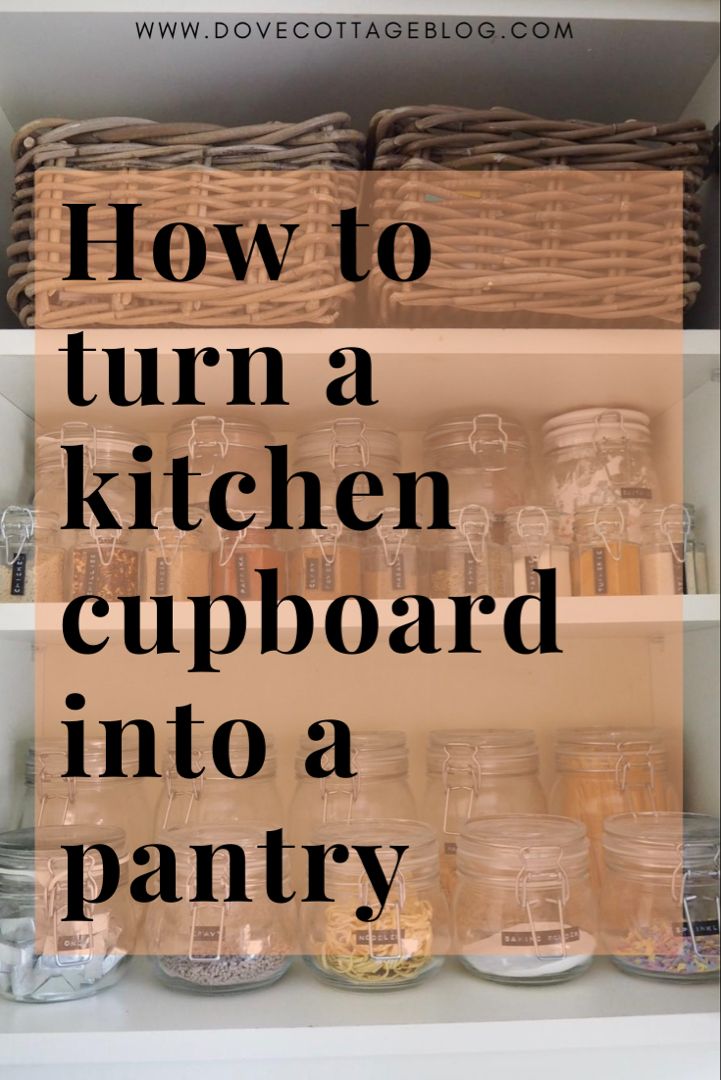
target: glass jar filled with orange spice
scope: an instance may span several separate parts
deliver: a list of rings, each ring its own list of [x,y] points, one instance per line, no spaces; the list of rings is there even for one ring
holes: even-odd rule
[[[574,594],[581,596],[620,596],[639,595],[641,591],[640,545],[629,540],[623,508],[620,503],[610,503],[596,507],[586,507],[576,513],[575,522]]]
[[[363,594],[370,599],[380,599],[393,598],[418,592],[422,576],[419,531],[399,528],[400,508],[387,508],[382,511],[382,519],[374,528],[364,535],[361,541]]]
[[[361,564],[361,553],[358,534],[344,526],[335,510],[327,505],[321,508],[321,519],[326,528],[320,529],[297,529],[291,541],[291,547],[288,553],[288,587],[291,592],[302,595],[311,600],[330,600],[347,594],[360,594],[362,589]]]
[[[232,595],[244,600],[259,600],[261,591],[261,576],[255,571],[270,569],[278,571],[278,593],[285,589],[286,565],[286,554],[278,542],[278,533],[267,528],[272,516],[267,510],[244,512],[244,518],[250,518],[254,514],[251,524],[245,529],[232,532],[218,529],[219,546],[211,555],[211,586],[213,595]]]
[[[133,548],[127,528],[131,520],[114,511],[114,515],[121,525],[119,529],[100,529],[93,518],[87,533],[77,531],[75,544],[69,554],[68,567],[68,594],[70,598],[85,595],[95,595],[111,603],[122,596],[137,596],[140,590],[139,579],[140,560],[138,551]]]

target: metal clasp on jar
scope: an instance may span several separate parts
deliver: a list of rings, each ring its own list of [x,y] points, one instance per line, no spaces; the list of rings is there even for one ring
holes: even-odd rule
[[[321,781],[322,807],[322,823],[341,821],[350,822],[353,817],[353,808],[358,799],[360,790],[360,778],[358,770],[358,750],[351,750],[351,771],[355,774],[344,783],[341,778],[334,776],[332,780],[332,787],[329,783],[330,777],[324,777]],[[346,800],[345,814],[340,816],[330,813],[333,797]]]
[[[392,903],[393,915],[393,930],[374,929],[373,923],[367,923],[368,947],[368,954],[371,959],[382,962],[393,962],[403,960],[406,956],[403,947],[403,936],[402,913],[405,906],[406,894],[405,878],[401,872],[397,871],[394,881],[394,886],[398,891],[398,899]],[[359,881],[361,902],[363,906],[369,906],[370,892],[370,883],[364,875]],[[376,952],[377,947],[394,944],[393,937],[397,946],[397,952],[391,953],[384,951]],[[388,902],[386,902],[386,910],[388,910]]]
[[[332,426],[332,433],[329,450],[329,459],[332,470],[342,466],[357,466],[364,470],[369,462],[370,454],[365,422],[357,419],[349,418],[335,421]],[[352,453],[357,450],[357,454]]]
[[[181,780],[169,766],[165,771],[165,783],[168,800],[163,820],[162,829],[187,825],[189,821],[194,803],[200,798],[204,784],[204,773],[187,781]],[[181,799],[188,799],[181,822],[169,826],[174,805]],[[191,758],[192,769],[197,772],[198,766],[202,765],[202,754],[198,751],[193,751]]]
[[[622,558],[622,552],[621,542],[625,531],[626,520],[620,504],[602,504],[595,509],[593,520],[593,529],[611,558],[617,562]],[[616,542],[616,552],[612,547],[609,539]],[[601,514],[606,520],[601,519]]]
[[[459,835],[463,824],[471,817],[473,802],[481,788],[481,766],[478,757],[478,748],[472,744],[460,742],[444,744],[444,757],[441,772],[445,793],[443,824],[443,832],[448,835]],[[463,814],[459,815],[458,828],[451,828],[449,820],[453,792],[467,792],[468,798],[466,809]],[[461,774],[461,782],[454,782],[451,778],[452,773]]]
[[[471,431],[468,437],[469,446],[473,454],[479,454],[481,450],[491,447],[499,447],[503,454],[507,453],[509,441],[509,437],[503,425],[502,417],[497,414],[491,413],[487,414],[478,414],[473,418]],[[481,429],[486,429],[485,434],[481,434]],[[489,438],[489,427],[492,431]]]
[[[225,422],[223,418],[211,416],[201,416],[193,419],[191,423],[191,433],[188,440],[188,452],[191,460],[204,456],[204,452],[213,451],[213,456],[218,455],[221,459],[225,459],[229,446],[229,441],[225,429]],[[201,477],[212,475],[214,468],[212,461],[209,469],[199,472]]]
[[[327,565],[331,565],[335,562],[338,541],[343,529],[341,522],[335,522],[323,530],[312,530],[312,535],[319,547],[323,560]]]
[[[83,446],[84,462],[84,483],[97,460],[97,429],[93,426],[80,421],[69,421],[62,425],[60,432],[60,446],[80,444]],[[66,453],[63,457],[63,466],[67,471],[67,456]]]
[[[568,944],[566,934],[565,907],[571,894],[567,875],[561,864],[562,849],[555,847],[532,847],[521,849],[520,855],[524,864],[516,879],[515,894],[518,905],[525,910],[536,958],[567,957]],[[541,906],[551,905],[554,916],[549,922],[558,922],[558,942],[543,942],[540,935],[549,933],[539,930],[537,914]]]
[[[622,793],[631,788],[643,788],[648,790],[653,807],[656,783],[656,771],[651,755],[651,746],[648,742],[638,741],[634,742],[629,741],[616,744],[616,748],[620,755],[615,765],[615,778],[618,789]]]
[[[400,556],[403,544],[408,535],[408,529],[396,529],[381,522],[375,527],[383,548],[385,562],[388,567],[393,567],[397,562]]]
[[[172,520],[172,513],[166,509],[156,511],[153,517],[153,524],[155,528],[155,538],[160,550],[160,554],[164,564],[169,565],[177,555],[182,541],[186,534],[175,526]]]
[[[55,961],[59,967],[88,963],[97,953],[101,955],[106,951],[104,941],[109,925],[110,916],[106,913],[93,914],[91,901],[84,901],[83,912],[92,922],[69,922],[61,918],[62,911],[67,910],[67,871],[64,860],[51,858],[47,862],[48,879],[44,889],[44,905],[53,927],[53,942]],[[83,897],[97,893],[97,882],[93,867],[100,873],[100,864],[91,856],[91,868],[85,868],[83,875]]]
[[[112,562],[119,537],[123,529],[102,530],[112,535],[100,535],[97,520],[93,519],[90,523],[89,529],[91,538],[94,542],[98,553],[98,557],[102,566],[107,568]]]
[[[52,822],[52,824],[66,825],[69,806],[76,801],[77,790],[77,778],[73,776],[65,777],[54,774],[46,769],[47,758],[52,755],[39,753],[37,776],[37,793],[39,797],[39,808],[36,823],[36,828],[49,823],[44,820],[49,801],[57,800],[63,803],[59,822]]]
[[[673,560],[682,565],[686,562],[687,556],[688,540],[691,530],[691,516],[687,507],[682,504],[670,504],[662,510],[659,522],[659,529],[666,538]],[[682,540],[680,545],[672,536],[673,524],[666,519],[669,512],[681,510],[682,534]],[[681,555],[677,550],[681,546]]]
[[[698,956],[704,956],[698,944],[699,930],[704,927],[704,922],[694,917],[694,909],[701,905],[707,897],[699,896],[699,890],[703,888],[714,891],[715,913],[715,921],[708,931],[718,937],[721,920],[721,902],[719,896],[720,869],[719,864],[719,847],[711,848],[708,844],[681,842],[677,847],[680,856],[680,860],[672,876],[671,887],[672,900],[676,903],[681,902],[684,922],[680,933],[690,939],[694,953]]]
[[[0,518],[0,537],[4,544],[6,565],[11,566],[17,562],[34,533],[34,518],[30,508],[12,505],[4,509]],[[10,514],[10,521],[7,520]]]
[[[491,525],[489,512],[485,507],[475,504],[469,504],[461,509],[459,513],[457,528],[465,540],[475,562],[480,563],[485,559],[487,541],[490,534]]]

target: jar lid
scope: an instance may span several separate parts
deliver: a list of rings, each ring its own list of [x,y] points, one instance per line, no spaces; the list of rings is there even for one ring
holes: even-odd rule
[[[202,783],[206,780],[225,780],[232,783],[236,782],[219,771],[214,763],[211,738],[194,739],[192,751],[193,771],[206,770],[194,781]],[[242,775],[248,764],[248,741],[239,730],[229,749],[230,767],[235,774]],[[274,736],[270,733],[264,730],[265,746],[265,760],[262,770],[254,777],[247,779],[246,783],[253,779],[265,779],[276,774],[276,756]],[[193,779],[179,777],[176,770],[176,753],[174,747],[167,747],[165,757],[165,774],[167,779],[174,784],[193,784]]]
[[[664,734],[659,729],[634,727],[622,728],[598,727],[578,727],[557,732],[555,754],[557,771],[604,772],[616,772],[620,781],[632,770],[643,768],[666,769],[666,750]]]
[[[488,880],[515,881],[520,873],[529,874],[538,885],[545,881],[550,883],[556,874],[578,876],[587,873],[589,862],[589,843],[584,825],[579,821],[570,818],[539,814],[512,814],[487,817],[467,822],[462,828],[457,847],[457,868],[460,873]]]
[[[346,471],[362,471],[378,465],[379,461],[385,461],[396,467],[400,462],[400,442],[397,434],[393,431],[367,426],[364,420],[357,417],[345,417],[328,424],[321,424],[307,432],[299,434],[295,443],[295,466],[300,467],[315,464],[329,464],[332,469]]]
[[[38,774],[71,780],[75,783],[91,782],[100,777],[106,767],[106,744],[104,740],[84,740],[84,770],[89,773],[90,777],[64,778],[63,774],[67,771],[68,763],[67,741],[63,739],[40,740],[27,748],[25,760],[25,781],[31,787],[36,781]],[[122,760],[124,773],[130,774],[139,767],[139,752],[137,746],[124,746]],[[123,778],[101,777],[106,782]]]
[[[365,873],[358,854],[352,850],[353,846],[376,846],[388,848],[404,845],[407,849],[402,855],[396,878],[401,875],[404,881],[437,881],[439,874],[439,853],[437,836],[434,830],[424,823],[406,819],[370,819],[364,822],[341,822],[325,824],[313,832],[313,842],[328,844],[342,844],[351,849],[348,860],[344,863],[336,863],[329,859],[326,865],[326,876],[329,881],[333,879],[362,888],[365,880]],[[396,868],[398,856],[394,850],[377,850],[376,855],[387,880]]]
[[[110,427],[99,428],[80,422],[65,423],[60,430],[42,434],[36,441],[36,457],[40,468],[66,464],[66,455],[62,449],[62,445],[82,445],[87,448],[88,466],[92,467],[99,462],[120,458],[131,458],[134,447],[147,442],[146,436],[140,433],[133,433]],[[148,468],[141,463],[136,463],[132,460],[140,472]]]
[[[527,729],[440,729],[429,732],[427,747],[427,769],[430,774],[445,775],[450,782],[454,774],[474,772],[497,775],[518,775],[536,772],[539,764],[537,747],[534,732]]]
[[[620,444],[624,441],[651,444],[650,416],[637,410],[624,408],[586,408],[572,411],[555,416],[544,423],[542,430],[544,452],[578,445],[595,444],[600,448],[606,443]]]
[[[604,820],[603,847],[606,861],[609,866],[625,867],[628,863],[637,872],[675,873],[681,866],[685,872],[719,872],[719,819],[706,815],[671,812],[639,812],[612,816]]]
[[[509,508],[504,513],[504,522],[508,541],[514,541],[518,539],[529,541],[551,539],[555,536],[560,520],[560,512],[553,507],[545,506],[527,505]]]
[[[351,739],[351,771],[357,772],[359,780],[403,776],[407,774],[409,753],[404,731],[354,730]],[[311,740],[308,735],[303,735],[299,740],[295,758],[296,777],[313,780],[305,770],[305,763],[309,755],[319,750],[323,740]],[[323,755],[321,763],[326,769],[333,765],[332,751],[328,750]],[[332,775],[329,779],[343,780]]]
[[[657,529],[661,531],[672,530],[676,533],[688,534],[693,530],[695,519],[695,508],[693,504],[687,503],[650,506],[644,509],[641,515],[641,528]]]
[[[12,872],[22,872],[26,879],[35,877],[41,868],[50,876],[63,876],[63,868],[67,866],[66,854],[63,850],[63,845],[82,844],[105,844],[113,848],[121,860],[127,856],[125,832],[119,828],[85,824],[22,829],[0,834],[0,892],[8,891],[12,886]],[[94,875],[102,871],[100,861],[95,862],[91,857],[86,863],[86,873]],[[41,854],[44,859],[36,861],[36,856]],[[6,873],[8,878],[7,887],[4,882]],[[57,853],[57,865],[54,857]]]
[[[423,444],[425,456],[431,461],[440,452],[449,449],[463,449],[478,457],[489,452],[524,452],[528,450],[529,442],[525,430],[518,421],[494,412],[479,413],[468,416],[455,416],[437,423],[430,427],[424,435]]]
[[[209,415],[196,417],[189,421],[181,421],[170,430],[167,440],[167,452],[169,457],[177,457],[179,452],[187,452],[191,458],[212,454],[223,458],[230,447],[260,450],[276,441],[272,433],[264,424]]]

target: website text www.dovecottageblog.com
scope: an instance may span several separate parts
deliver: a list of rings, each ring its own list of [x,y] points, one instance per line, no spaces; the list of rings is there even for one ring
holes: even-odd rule
[[[573,28],[571,22],[552,20],[505,20],[498,22],[480,19],[460,20],[445,19],[411,20],[346,19],[338,20],[294,20],[280,19],[224,21],[220,20],[151,20],[135,21],[136,37],[142,41],[229,41],[304,40],[315,41],[334,40],[383,40],[425,41],[436,40],[459,41],[527,40],[546,41],[573,40]]]

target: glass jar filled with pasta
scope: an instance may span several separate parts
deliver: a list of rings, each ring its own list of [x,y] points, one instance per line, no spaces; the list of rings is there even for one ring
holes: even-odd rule
[[[291,539],[288,555],[288,587],[290,591],[304,596],[310,600],[331,600],[346,594],[362,594],[361,551],[358,533],[345,527],[334,509],[324,505],[321,509],[321,518],[325,529],[297,529]]]
[[[702,594],[708,591],[706,552],[705,545],[697,540],[694,527],[695,511],[691,504],[673,504],[663,507],[651,507],[642,514],[641,575],[642,592],[647,595]]]
[[[705,815],[649,812],[619,815],[608,818],[604,824],[603,846],[605,872],[602,902],[602,922],[607,950],[616,964],[628,973],[686,982],[718,977],[721,966],[719,951],[719,820]]]
[[[609,504],[605,506],[585,508],[578,511],[575,518],[575,555],[573,567],[574,593],[580,596],[619,596],[640,595],[641,589],[640,546],[629,538],[623,509],[620,504]]]
[[[510,552],[493,538],[492,519],[487,509],[479,505],[470,505],[449,513],[450,530],[434,531],[428,538],[427,564],[430,594],[434,597],[480,594],[499,596],[509,595],[511,587]]]
[[[453,908],[456,949],[468,970],[493,981],[522,984],[545,984],[564,981],[584,973],[592,963],[597,941],[597,912],[589,872],[589,843],[582,823],[562,817],[523,814],[485,818],[465,824],[458,843],[458,876]]]
[[[47,511],[38,511],[29,507],[9,506],[0,515],[0,603],[29,602],[62,602],[64,598],[64,552],[60,540],[60,521],[57,515]]]
[[[326,861],[325,893],[333,902],[302,904],[303,947],[309,967],[327,981],[338,987],[360,990],[391,990],[414,985],[440,968],[450,946],[450,918],[439,880],[437,840],[432,828],[417,821],[383,820],[364,823],[325,825],[312,837],[315,843],[346,845],[350,852],[347,862]],[[381,906],[356,848],[377,845],[375,855],[383,875],[392,885]],[[400,854],[393,846],[406,848]]]
[[[228,472],[249,473],[255,482],[253,497],[258,506],[270,506],[270,459],[266,446],[274,444],[274,437],[266,426],[259,423],[208,415],[179,423],[169,433],[166,446],[169,469],[173,459],[187,457],[189,466],[188,501],[190,506],[207,507],[212,483],[222,474]],[[226,490],[226,502],[229,512],[244,510],[248,498],[232,483]],[[165,506],[172,503],[171,477],[167,477],[163,499]]]
[[[419,531],[399,528],[400,512],[399,508],[387,508],[382,511],[381,521],[361,538],[363,595],[371,599],[388,599],[418,592],[422,579]]]
[[[270,514],[265,510],[244,512],[244,518],[254,517],[251,523],[246,529],[230,532],[218,528],[219,547],[213,551],[211,559],[211,583],[213,596],[230,595],[243,600],[259,600],[261,593],[261,577],[256,571],[263,570],[276,570],[279,595],[285,588],[286,553],[279,544],[278,533],[274,530],[269,530]]]
[[[504,515],[506,539],[511,551],[512,575],[511,595],[538,594],[540,590],[540,579],[535,570],[552,569],[556,570],[556,595],[569,597],[572,593],[571,572],[571,545],[561,533],[559,513],[551,508],[538,506],[514,507]]]
[[[153,519],[155,530],[152,538],[143,553],[143,594],[145,599],[158,596],[172,595],[176,600],[186,600],[192,596],[208,596],[210,588],[210,569],[211,557],[208,534],[202,527],[191,531],[178,529],[173,522],[172,508],[164,508],[156,512]]]
[[[170,988],[204,994],[214,994],[256,989],[272,984],[287,972],[297,947],[296,911],[293,903],[279,904],[271,901],[267,893],[265,852],[259,847],[267,843],[267,832],[259,826],[223,827],[219,823],[213,826],[176,829],[161,835],[160,841],[175,853],[179,903],[152,905],[147,927],[148,945],[153,954],[155,973]],[[212,892],[216,902],[195,901],[195,854],[190,845],[209,845],[217,849],[213,859]],[[244,898],[243,902],[227,902],[231,881],[242,875]],[[242,869],[231,868],[233,856],[225,846],[243,849]],[[291,895],[290,880],[282,882],[284,895]]]
[[[140,556],[127,529],[130,520],[117,512],[114,506],[114,513],[121,526],[118,530],[99,528],[95,518],[91,521],[88,532],[76,532],[76,540],[68,557],[68,594],[70,598],[85,595],[95,595],[111,603],[122,596],[138,596],[140,592]]]
[[[50,1003],[87,997],[115,984],[124,972],[134,944],[134,915],[127,894],[127,853],[122,830],[82,826],[29,829],[0,834],[0,995],[15,1002]],[[85,911],[92,921],[67,921],[67,855],[62,846],[104,844],[115,850],[120,862],[120,882],[115,894],[104,904],[86,900]],[[89,896],[98,896],[105,876],[100,857],[91,847],[84,859],[85,887]]]
[[[423,818],[437,830],[441,841],[441,872],[444,888],[451,892],[454,882],[458,838],[467,821],[483,816],[518,813],[540,814],[546,812],[546,799],[539,778],[539,756],[534,733],[524,729],[451,729],[430,731],[427,750],[427,781],[423,804]]]

